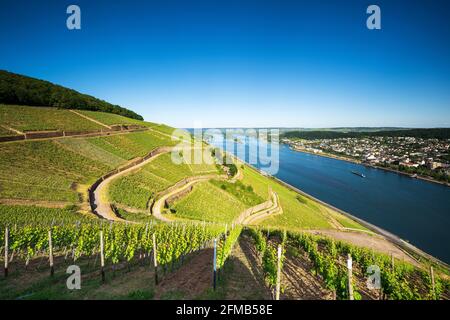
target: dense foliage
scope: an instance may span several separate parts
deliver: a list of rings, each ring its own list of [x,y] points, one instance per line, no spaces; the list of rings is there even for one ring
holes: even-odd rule
[[[74,90],[70,89],[41,80],[20,75],[0,70],[0,103],[21,105],[40,106],[48,106],[69,109],[75,109],[108,112],[139,120],[144,120],[141,116],[130,110],[98,99],[88,95],[82,94]]]
[[[219,180],[211,180],[212,184],[226,191],[231,194],[243,203],[248,206],[254,206],[263,202],[264,202],[264,199],[258,195],[253,191],[253,187],[250,185],[244,185],[241,181],[237,181],[233,183],[231,182]]]

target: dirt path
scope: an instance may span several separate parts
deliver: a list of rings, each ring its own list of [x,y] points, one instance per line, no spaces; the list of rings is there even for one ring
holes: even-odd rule
[[[165,194],[157,200],[156,201],[152,208],[152,212],[151,212],[154,217],[162,221],[167,222],[172,222],[173,220],[166,217],[162,214],[162,211],[164,207],[165,201],[169,198],[175,195],[183,192],[187,189],[196,184],[202,181],[206,181],[210,179],[210,177],[198,177],[198,178],[194,180],[187,183],[181,187],[174,190],[166,194]]]
[[[162,221],[167,222],[172,222],[173,220],[166,217],[162,213],[166,200],[173,196],[183,192],[192,186],[200,182],[207,181],[211,179],[225,179],[225,176],[215,175],[206,175],[200,176],[189,177],[190,181],[177,188],[174,189],[169,192],[165,193],[157,199],[151,209],[151,214],[156,218]],[[173,186],[168,188],[169,191]]]
[[[18,130],[11,127],[5,126],[6,125],[2,125],[0,126],[7,130],[15,133],[19,135],[23,135],[24,133]]]
[[[85,119],[95,123],[106,128],[111,129],[111,127],[103,123],[92,118],[82,114],[74,110],[68,110],[71,112]]]
[[[172,297],[178,299],[195,299],[212,287],[213,279],[213,249],[204,249],[200,251],[193,253],[191,257],[178,269],[162,277],[162,280],[156,288],[155,293],[155,299],[167,299]]]
[[[283,265],[281,281],[281,285],[284,290],[281,296],[281,299],[294,300],[329,300],[334,298],[332,292],[326,289],[323,281],[318,277],[313,275],[311,271],[313,268],[313,264],[301,253],[295,256],[287,254]]]
[[[271,199],[267,203],[269,204],[269,208],[264,206],[259,211],[253,212],[248,216],[247,209],[238,219],[242,219],[242,224],[246,225],[253,224],[274,215],[282,213],[282,209],[279,200],[278,196],[275,192],[271,191]],[[247,216],[242,217],[242,215],[247,215]]]
[[[231,266],[224,276],[225,282],[225,299],[230,300],[268,300],[272,298],[269,290],[265,285],[264,280],[264,276],[260,259],[253,244],[249,238],[243,235],[241,236],[233,249],[231,256],[230,254],[228,265]]]
[[[160,155],[171,151],[172,148],[167,147],[165,148],[161,148],[160,151],[153,156],[142,162],[134,166],[113,175],[103,180],[97,187],[94,191],[94,202],[96,206],[95,210],[98,215],[108,220],[115,221],[124,221],[115,214],[111,208],[111,204],[108,200],[107,193],[110,183],[114,180],[135,171],[140,168],[144,166],[155,159]]]
[[[341,240],[358,246],[367,248],[390,255],[391,253],[396,259],[403,260],[419,267],[419,263],[409,255],[394,244],[380,235],[370,234],[362,232],[347,231],[329,230],[308,230],[306,231],[314,234],[327,236],[340,241]]]

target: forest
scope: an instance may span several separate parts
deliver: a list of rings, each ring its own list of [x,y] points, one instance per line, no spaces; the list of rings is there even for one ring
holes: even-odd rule
[[[0,70],[0,104],[39,106],[54,107],[66,109],[72,109],[98,111],[106,112],[116,114],[130,118],[139,120],[143,120],[142,116],[128,109],[122,107],[118,105],[114,105],[107,102],[85,94],[45,81]]]

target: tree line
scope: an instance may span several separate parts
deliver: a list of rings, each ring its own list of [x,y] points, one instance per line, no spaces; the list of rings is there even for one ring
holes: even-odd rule
[[[85,94],[45,81],[0,70],[0,103],[16,105],[41,106],[55,107],[59,108],[98,111],[116,114],[130,118],[139,120],[143,120],[143,117],[132,111],[118,105],[114,105],[107,102]]]
[[[281,134],[280,138],[296,138],[308,140],[321,139],[355,138],[376,137],[411,137],[427,139],[439,139],[441,140],[450,139],[450,128],[435,128],[425,129],[419,128],[417,129],[387,130],[367,132],[350,132],[328,131],[291,131]]]

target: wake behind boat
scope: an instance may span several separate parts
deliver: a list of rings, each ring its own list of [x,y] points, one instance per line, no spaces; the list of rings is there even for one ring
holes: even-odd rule
[[[351,171],[351,173],[352,173],[363,178],[366,178],[366,176],[362,173],[355,171]]]

